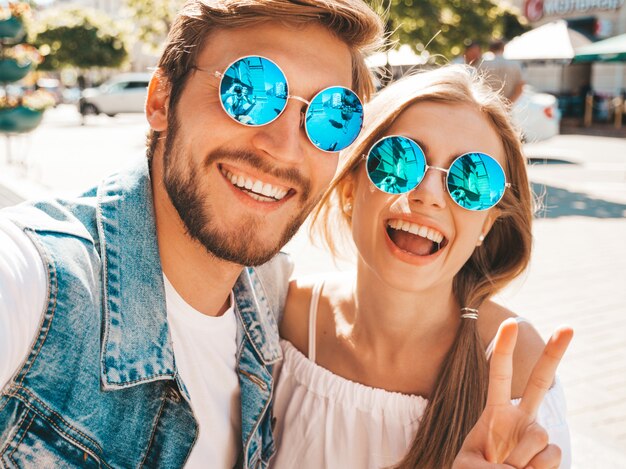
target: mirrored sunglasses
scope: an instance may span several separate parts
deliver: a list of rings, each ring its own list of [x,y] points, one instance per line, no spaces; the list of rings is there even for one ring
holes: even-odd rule
[[[241,124],[254,127],[266,125],[277,119],[284,111],[289,99],[295,99],[307,105],[304,117],[304,127],[308,138],[315,147],[326,152],[337,152],[343,150],[355,141],[361,131],[363,123],[363,106],[358,96],[350,89],[338,85],[321,90],[309,101],[301,97],[289,94],[289,84],[283,71],[271,60],[261,56],[247,56],[238,59],[228,66],[223,74],[195,67],[199,70],[208,71],[220,78],[219,93],[221,104],[224,110],[232,119]]]
[[[490,209],[502,199],[506,188],[511,185],[507,183],[503,167],[492,157],[482,152],[471,152],[458,156],[447,169],[428,165],[423,149],[412,139],[401,136],[387,136],[374,143],[367,156],[366,166],[369,179],[379,190],[391,194],[400,194],[408,192],[417,187],[423,179],[428,169],[440,170],[446,174],[446,189],[453,201],[464,209],[478,211]]]

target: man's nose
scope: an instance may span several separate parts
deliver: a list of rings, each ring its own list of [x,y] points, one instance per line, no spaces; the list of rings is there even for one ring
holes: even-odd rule
[[[269,124],[257,128],[252,143],[255,147],[278,161],[291,164],[300,163],[308,151],[313,148],[307,139],[302,125],[303,121],[304,104],[296,100],[289,100],[282,114],[275,120]]]

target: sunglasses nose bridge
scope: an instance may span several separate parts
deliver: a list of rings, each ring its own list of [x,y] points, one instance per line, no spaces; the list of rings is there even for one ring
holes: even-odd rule
[[[294,95],[289,95],[288,94],[287,99],[292,99],[300,102],[304,104],[300,110],[300,116],[299,125],[301,128],[304,126],[306,115],[306,113],[310,105],[309,101],[301,97]]]
[[[412,189],[408,194],[411,201],[420,202],[426,205],[432,205],[440,208],[444,208],[447,202],[446,195],[447,197],[446,178],[449,170],[439,167],[426,165],[424,171],[423,175],[417,186]],[[438,172],[442,176],[429,172],[430,169]]]

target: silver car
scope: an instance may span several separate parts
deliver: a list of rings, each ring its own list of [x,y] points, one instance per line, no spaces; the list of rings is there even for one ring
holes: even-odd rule
[[[150,73],[126,73],[115,76],[97,88],[89,88],[84,90],[78,104],[79,111],[83,116],[91,114],[99,114],[103,113],[112,117],[119,113],[135,113],[144,112],[146,98],[148,85],[151,77]]]

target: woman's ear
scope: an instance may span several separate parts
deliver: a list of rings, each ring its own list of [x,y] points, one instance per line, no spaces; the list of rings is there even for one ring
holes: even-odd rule
[[[350,217],[352,213],[353,204],[354,198],[355,184],[353,175],[347,175],[341,183],[340,193],[341,199],[341,209],[346,215]]]
[[[151,128],[156,131],[163,131],[167,130],[167,118],[169,102],[170,90],[169,82],[163,73],[161,69],[157,69],[154,73],[149,83],[145,109],[147,119]]]
[[[491,229],[493,225],[497,219],[500,215],[500,210],[497,208],[492,208],[486,218],[483,224],[481,231],[481,235],[480,235],[476,245],[479,246],[481,245]]]

